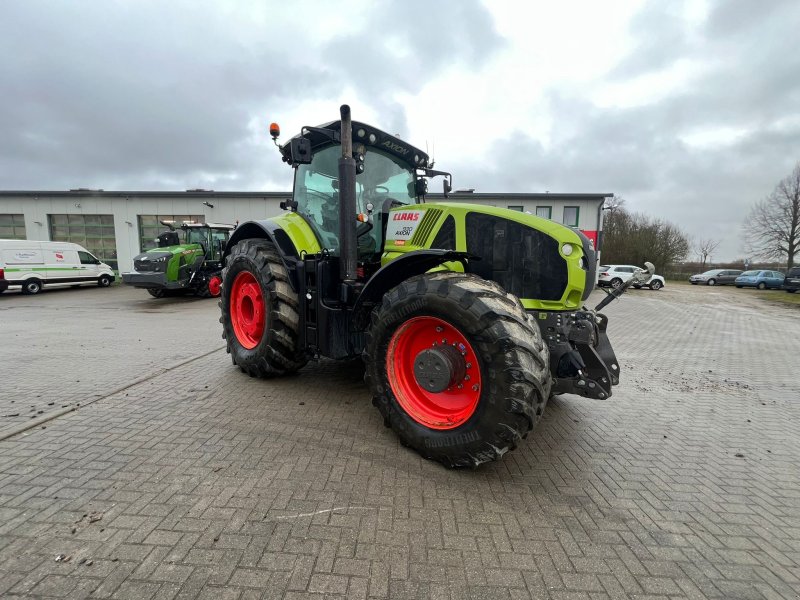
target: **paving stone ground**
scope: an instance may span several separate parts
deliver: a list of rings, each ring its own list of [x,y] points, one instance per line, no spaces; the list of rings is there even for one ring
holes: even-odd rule
[[[114,289],[112,308],[102,290],[73,290],[31,299],[9,296],[0,300],[0,407],[14,399],[36,404],[40,393],[56,403],[92,396],[95,402],[0,443],[0,596],[43,598],[541,598],[594,600],[620,598],[793,599],[800,592],[800,386],[796,377],[800,347],[800,311],[758,301],[745,290],[669,286],[660,292],[634,291],[608,308],[610,334],[622,366],[623,382],[606,403],[564,395],[551,402],[540,425],[516,451],[475,471],[449,471],[402,447],[371,405],[358,363],[313,362],[296,376],[270,381],[251,379],[234,368],[220,344],[215,301],[153,304],[132,290]],[[150,368],[156,375],[115,394],[110,388],[138,378]],[[74,312],[93,315],[78,331],[68,325]],[[14,372],[23,372],[28,385],[14,383]],[[82,340],[102,340],[102,352]],[[87,363],[106,365],[107,369],[86,369]],[[35,368],[38,360],[58,370]],[[174,345],[163,353],[164,337]]]

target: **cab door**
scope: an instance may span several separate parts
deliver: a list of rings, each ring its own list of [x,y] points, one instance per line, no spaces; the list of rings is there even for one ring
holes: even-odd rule
[[[85,251],[78,251],[77,253],[80,261],[79,270],[81,279],[89,281],[98,279],[100,272],[100,261],[90,253]]]

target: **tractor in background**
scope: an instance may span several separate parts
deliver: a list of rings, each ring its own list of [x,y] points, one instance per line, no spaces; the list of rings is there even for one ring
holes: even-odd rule
[[[350,108],[342,105],[339,119],[317,127],[307,126],[279,148],[284,162],[294,168],[293,197],[282,203],[283,215],[242,224],[233,232],[225,250],[220,323],[233,363],[250,376],[273,377],[296,372],[313,358],[348,359],[364,357],[366,381],[376,407],[404,445],[449,467],[471,467],[497,459],[518,445],[540,419],[551,394],[571,393],[605,401],[619,381],[619,365],[607,336],[608,318],[584,305],[596,281],[596,255],[588,238],[578,231],[546,219],[515,211],[479,205],[425,202],[429,178],[442,176],[445,197],[452,188],[451,174],[435,170],[427,154],[403,140],[367,124],[351,120]],[[278,146],[279,127],[272,123],[271,135]]]
[[[145,289],[155,298],[191,293],[203,297],[219,297],[221,290],[222,257],[230,234],[234,229],[233,225],[210,223],[194,223],[184,222],[177,228],[170,221],[159,221],[169,229],[156,237],[157,247],[134,257],[134,270],[122,274],[123,283]]]

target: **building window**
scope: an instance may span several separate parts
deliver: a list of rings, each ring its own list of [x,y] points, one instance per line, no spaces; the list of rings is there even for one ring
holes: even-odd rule
[[[572,227],[578,227],[579,219],[579,207],[575,206],[565,206],[563,216],[563,224]]]
[[[541,217],[547,219],[551,219],[552,215],[552,206],[536,206],[536,216]]]
[[[138,215],[138,220],[140,249],[141,253],[154,248],[157,246],[156,237],[164,231],[168,228],[161,224],[160,221],[171,222],[177,228],[185,222],[205,223],[205,215]],[[182,244],[185,240],[185,233],[182,229],[176,229]]]
[[[26,240],[26,232],[23,214],[0,214],[0,239],[15,239]]]
[[[523,206],[521,205],[509,205],[506,207],[510,210],[518,211],[519,212],[523,212]]]
[[[113,215],[69,214],[52,214],[48,215],[51,240],[75,243],[81,245],[102,261],[117,269],[117,255]]]

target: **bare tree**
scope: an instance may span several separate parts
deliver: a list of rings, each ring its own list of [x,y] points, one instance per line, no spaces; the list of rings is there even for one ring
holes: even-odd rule
[[[653,262],[659,270],[664,270],[674,263],[683,260],[689,252],[690,244],[687,235],[672,223],[659,219],[654,219],[642,214],[627,212],[624,208],[619,207],[606,216],[604,227],[604,241],[602,257],[604,264],[635,264],[640,265],[647,261]]]
[[[754,254],[766,259],[779,259],[786,258],[788,269],[794,265],[795,256],[800,249],[800,161],[790,174],[779,182],[771,194],[754,205],[744,227],[747,241]]]
[[[700,239],[696,244],[696,251],[701,260],[701,266],[705,267],[707,261],[713,254],[713,253],[720,244],[720,240],[706,239]]]
[[[603,208],[603,210],[609,211],[609,214],[612,215],[619,209],[624,209],[625,200],[622,196],[614,195],[606,199]]]

